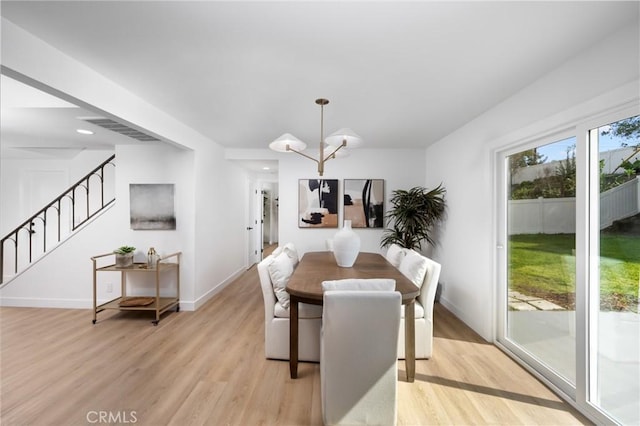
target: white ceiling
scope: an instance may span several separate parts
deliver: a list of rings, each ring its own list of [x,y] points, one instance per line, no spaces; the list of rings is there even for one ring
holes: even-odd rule
[[[92,149],[110,150],[116,144],[133,144],[135,140],[109,131],[82,121],[83,118],[99,116],[91,112],[2,75],[0,79],[1,99],[0,119],[2,143],[0,154],[3,158],[20,159],[42,159],[61,158],[70,159],[76,156],[81,150]],[[79,134],[76,129],[93,130],[93,135]]]
[[[365,139],[369,147],[424,147],[442,138],[621,27],[638,21],[639,2],[481,2],[337,2],[103,1],[2,1],[2,16],[77,59],[227,148],[263,148],[286,131],[311,144],[319,140],[319,108],[313,101],[320,96],[331,100],[325,111],[325,133],[350,126]],[[47,109],[52,114],[64,115],[65,108]]]

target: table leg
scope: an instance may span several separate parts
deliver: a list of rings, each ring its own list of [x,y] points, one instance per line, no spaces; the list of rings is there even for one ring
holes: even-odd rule
[[[413,383],[415,379],[415,320],[414,316],[415,310],[415,301],[412,301],[405,306],[405,358],[407,378],[407,382]]]
[[[290,375],[291,379],[297,379],[298,354],[298,302],[296,298],[292,296],[290,299]]]

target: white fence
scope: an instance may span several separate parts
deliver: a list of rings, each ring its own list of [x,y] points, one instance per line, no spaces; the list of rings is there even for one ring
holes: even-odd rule
[[[511,178],[511,184],[518,184],[524,181],[529,181],[554,175],[562,160],[555,160],[544,163],[520,168]],[[603,173],[608,174],[613,172],[623,160],[628,158],[635,150],[633,147],[625,147],[599,153],[599,159],[604,162]],[[640,154],[630,159],[631,162],[640,159]],[[617,172],[622,173],[623,171],[619,169]]]
[[[640,210],[640,176],[635,179],[618,186],[601,194],[600,199],[600,230],[612,225],[614,221],[637,214]]]
[[[541,197],[537,199],[510,200],[508,206],[508,224],[509,234],[532,234],[541,233],[546,234],[575,233],[575,208],[575,198],[558,198],[546,199]],[[635,179],[600,194],[600,230],[609,226],[615,221],[640,213],[640,176]]]

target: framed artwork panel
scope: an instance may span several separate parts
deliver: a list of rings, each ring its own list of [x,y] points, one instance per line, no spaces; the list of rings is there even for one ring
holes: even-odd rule
[[[343,220],[351,220],[352,228],[383,228],[384,218],[384,179],[344,179],[344,187]]]
[[[174,184],[130,184],[129,188],[130,192],[130,225],[132,230],[176,230],[176,220],[174,206]]]
[[[299,179],[299,191],[298,224],[299,228],[337,228],[338,224],[338,179]]]

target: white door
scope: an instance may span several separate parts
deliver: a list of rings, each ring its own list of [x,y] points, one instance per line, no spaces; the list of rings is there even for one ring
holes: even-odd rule
[[[247,203],[246,237],[247,255],[247,269],[260,260],[261,247],[258,243],[261,235],[261,229],[258,211],[261,205],[258,201],[261,196],[260,192],[255,181],[249,182],[249,187]]]

